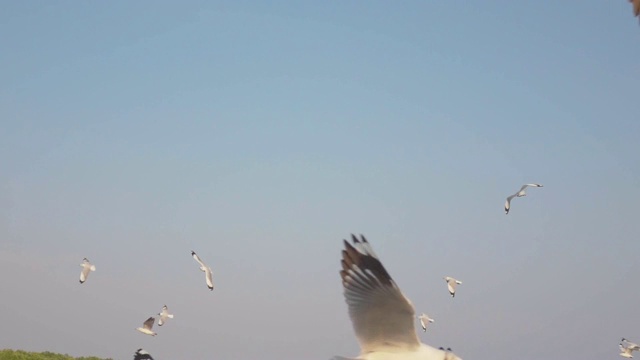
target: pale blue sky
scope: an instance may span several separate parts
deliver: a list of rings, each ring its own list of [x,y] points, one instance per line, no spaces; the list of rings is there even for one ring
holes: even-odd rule
[[[449,1],[360,2],[140,1],[4,1],[0,13],[0,278],[2,289],[0,347],[128,359],[141,346],[158,359],[328,359],[335,355],[356,356],[359,350],[347,313],[338,272],[342,239],[355,232],[364,234],[417,310],[437,319],[422,340],[430,345],[451,347],[465,360],[511,359],[517,350],[519,359],[616,359],[621,336],[640,341],[640,293],[634,285],[640,271],[637,211],[640,194],[638,83],[640,76],[640,28],[627,1],[588,1],[579,2]],[[133,330],[166,303],[176,316],[152,338]],[[528,181],[546,185],[513,202],[509,216],[503,210],[504,198]],[[210,293],[189,251],[194,250],[213,268],[216,289]],[[83,286],[78,284],[79,263],[85,255],[98,267]],[[446,292],[445,274],[463,281],[454,300]]]

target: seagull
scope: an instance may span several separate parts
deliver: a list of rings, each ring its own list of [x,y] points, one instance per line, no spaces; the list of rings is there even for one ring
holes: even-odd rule
[[[621,342],[619,345],[620,351],[621,351],[619,355],[626,358],[633,358],[632,354],[633,350],[633,349],[629,347],[625,347]]]
[[[168,313],[168,307],[165,305],[164,305],[161,313],[158,313],[159,318],[158,323],[159,326],[161,326],[166,322],[167,318],[173,319],[174,317],[174,315]]]
[[[508,214],[510,209],[510,204],[511,200],[515,197],[522,197],[526,196],[525,189],[528,187],[543,187],[543,185],[537,184],[526,184],[522,186],[518,192],[514,194],[509,196],[506,200],[504,210],[505,208],[505,213]]]
[[[419,319],[424,332],[426,332],[427,325],[434,322],[434,320],[424,313],[423,313],[417,318]]]
[[[89,260],[85,257],[80,265],[83,268],[80,275],[80,281],[79,279],[80,284],[84,283],[86,280],[90,272],[96,270],[95,266],[89,262]]]
[[[631,342],[625,338],[622,338],[621,341],[627,344],[626,347],[627,348],[629,348],[634,351],[640,351],[640,347],[638,344]]]
[[[135,329],[147,335],[155,336],[158,334],[154,332],[153,333],[152,328],[156,318],[153,317],[149,317],[143,324],[142,328],[141,326]]]
[[[462,284],[462,282],[458,280],[448,276],[445,276],[443,279],[447,282],[449,294],[453,297],[455,297],[455,290],[456,286]]]
[[[191,253],[193,258],[200,264],[200,270],[204,272],[205,272],[205,276],[207,285],[210,290],[213,290],[214,286],[213,285],[211,268],[205,265],[199,257],[193,250]]]
[[[635,17],[639,17],[640,19],[640,0],[629,0],[629,2],[633,4],[633,13]]]
[[[134,360],[154,360],[152,356],[146,351],[141,348],[139,349],[138,349],[134,355]]]
[[[345,248],[342,252],[342,269],[340,273],[343,286],[343,292],[354,331],[360,345],[361,353],[357,358],[334,357],[333,360],[442,360],[447,356],[446,352],[420,342],[414,327],[415,311],[411,302],[401,291],[384,267],[363,235],[358,239],[352,234],[352,245],[344,239]],[[453,354],[452,360],[462,360]]]

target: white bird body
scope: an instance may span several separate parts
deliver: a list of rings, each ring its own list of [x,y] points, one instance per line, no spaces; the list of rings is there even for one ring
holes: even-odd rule
[[[152,329],[155,319],[154,317],[149,317],[143,324],[143,326],[135,329],[142,333],[153,336],[157,336],[157,333],[153,332]]]
[[[435,321],[423,312],[418,318],[420,321],[421,326],[424,332],[426,332],[427,327],[429,323],[433,323]]]
[[[205,272],[205,278],[207,286],[210,290],[213,290],[214,288],[212,277],[212,271],[210,267],[204,264],[204,263],[194,251],[192,251],[192,257],[199,263],[201,271]]]
[[[340,273],[342,279],[344,294],[354,331],[360,345],[361,353],[356,359],[363,360],[445,360],[448,355],[450,360],[462,360],[455,355],[420,342],[417,335],[414,323],[415,319],[415,310],[410,300],[406,298],[386,270],[363,235],[360,240],[352,235],[353,246],[344,240],[345,248],[342,252],[342,269]],[[337,360],[354,360],[353,358],[339,357],[333,357]]]
[[[158,325],[161,326],[165,323],[168,318],[173,320],[174,316],[173,314],[169,314],[168,309],[168,308],[165,304],[162,309],[161,313],[158,313],[159,318],[158,323]]]
[[[78,281],[82,284],[86,281],[89,274],[91,272],[96,270],[96,267],[92,264],[91,264],[87,258],[84,258],[82,263],[79,265],[83,268],[80,275],[80,280]]]
[[[462,282],[454,278],[447,276],[446,275],[443,279],[447,282],[448,290],[451,296],[454,297],[455,297],[455,291],[456,286],[462,284]]]
[[[621,342],[619,345],[620,351],[621,351],[619,355],[626,358],[633,358],[632,353],[635,350],[630,347],[624,346]]]
[[[507,197],[504,207],[506,215],[507,214],[508,214],[510,210],[510,204],[511,200],[515,197],[522,197],[526,196],[526,188],[529,187],[543,187],[543,185],[539,184],[531,183],[533,184],[526,184],[522,186],[518,192],[514,194]]]

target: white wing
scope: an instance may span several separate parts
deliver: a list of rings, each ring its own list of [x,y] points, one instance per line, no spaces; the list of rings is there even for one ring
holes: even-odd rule
[[[534,183],[529,183],[531,184],[526,184],[521,187],[519,191],[519,192],[522,191],[528,187],[543,187],[543,185]]]
[[[192,252],[192,257],[199,263],[201,267],[206,267],[206,266],[199,257],[193,250]]]
[[[504,208],[505,208],[505,212],[507,215],[510,210],[510,203],[513,198],[517,195],[517,193],[512,195],[511,195],[507,197]]]
[[[455,294],[455,289],[456,283],[454,279],[453,281],[449,281],[447,282],[448,288],[448,290],[453,297]]]
[[[91,264],[88,260],[89,259],[84,258],[82,263],[81,265],[83,268],[80,275],[80,280],[79,280],[81,284],[85,282],[88,276],[88,275],[91,271],[95,271],[95,266]]]
[[[205,273],[206,281],[207,285],[210,290],[213,290],[214,287],[212,279],[212,271],[210,267],[206,267],[205,269]]]
[[[417,348],[420,344],[413,324],[415,313],[413,305],[402,293],[377,257],[364,237],[359,240],[352,235],[353,246],[344,240],[345,250],[342,251],[342,269],[340,273],[343,283],[345,297],[353,327],[363,353],[379,350],[394,351],[403,351]]]

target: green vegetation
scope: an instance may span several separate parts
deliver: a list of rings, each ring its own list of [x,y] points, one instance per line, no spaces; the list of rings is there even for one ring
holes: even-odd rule
[[[19,350],[15,350],[5,349],[0,351],[0,360],[113,360],[111,359],[103,359],[96,357],[78,357],[76,358],[66,354],[61,354],[49,352],[48,351],[37,353],[39,352],[30,352]]]

